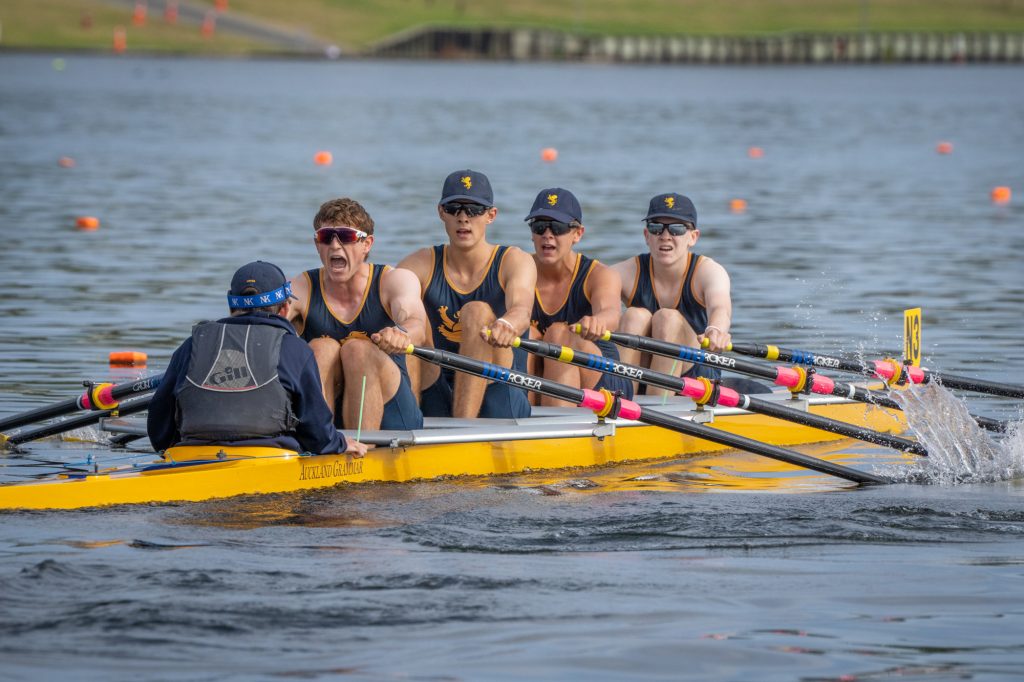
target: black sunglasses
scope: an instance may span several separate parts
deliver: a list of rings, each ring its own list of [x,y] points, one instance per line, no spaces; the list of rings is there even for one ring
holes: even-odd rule
[[[667,229],[672,236],[679,236],[683,235],[688,231],[695,228],[692,224],[684,222],[668,224],[650,221],[646,223],[646,228],[649,234],[653,236],[659,236]]]
[[[442,210],[446,213],[453,216],[457,216],[460,211],[464,211],[468,217],[477,217],[482,215],[487,212],[489,208],[480,204],[472,203],[449,202],[442,205]]]
[[[528,224],[533,234],[540,236],[550,229],[553,235],[560,236],[567,234],[571,230],[579,226],[577,223],[568,223],[547,219],[534,219]]]

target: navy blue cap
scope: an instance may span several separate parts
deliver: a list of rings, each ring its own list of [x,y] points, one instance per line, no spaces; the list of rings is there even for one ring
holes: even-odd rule
[[[529,221],[534,218],[543,217],[566,223],[578,222],[582,224],[582,209],[576,197],[568,190],[561,188],[549,188],[539,192],[533,204],[531,211],[525,220]]]
[[[439,203],[443,204],[453,201],[466,201],[480,204],[489,208],[494,205],[492,188],[486,175],[480,172],[466,169],[452,173],[445,179],[442,190],[442,197]]]
[[[238,269],[233,276],[228,296],[229,307],[233,309],[258,308],[278,304],[289,298],[296,298],[292,295],[290,283],[283,272],[277,265],[262,261],[256,261],[247,264]],[[255,289],[255,294],[250,290]]]
[[[648,213],[643,221],[647,221],[657,218],[674,218],[685,221],[697,226],[697,213],[694,205],[688,197],[675,193],[667,193],[655,196],[650,201]]]

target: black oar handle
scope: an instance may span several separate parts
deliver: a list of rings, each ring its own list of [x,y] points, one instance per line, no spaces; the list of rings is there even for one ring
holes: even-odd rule
[[[718,403],[766,415],[864,441],[886,446],[920,455],[927,456],[927,450],[918,442],[817,415],[773,402],[756,398],[725,387],[719,387],[715,390]],[[613,360],[609,358],[542,341],[519,338],[515,344],[530,352],[564,362],[666,389],[701,401],[706,390],[700,381],[666,374]]]
[[[889,483],[886,479],[870,474],[709,427],[703,426],[684,419],[641,407],[632,401],[615,398],[615,406],[608,405],[601,393],[586,389],[579,389],[450,352],[409,345],[406,352],[436,364],[553,397],[615,417],[620,416],[665,428],[729,447],[737,448],[858,483],[867,484]]]
[[[0,445],[16,445],[96,424],[102,419],[115,413],[119,416],[132,414],[147,410],[153,396],[143,396],[138,398],[126,401],[114,409],[93,411],[30,429],[23,430],[13,435],[0,438]]]
[[[96,384],[77,397],[8,417],[0,420],[0,433],[36,422],[61,416],[81,410],[99,410],[115,408],[120,398],[140,393],[145,393],[155,390],[162,381],[163,374],[141,378],[135,381],[118,384]]]

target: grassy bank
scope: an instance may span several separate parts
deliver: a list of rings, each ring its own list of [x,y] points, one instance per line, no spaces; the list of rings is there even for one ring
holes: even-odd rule
[[[268,50],[262,42],[222,31],[208,37],[202,35],[199,24],[180,21],[170,25],[163,17],[164,3],[160,0],[148,2],[150,8],[144,25],[138,26],[132,24],[132,10],[90,0],[0,0],[0,24],[2,31],[0,46],[11,48],[39,48],[112,50],[113,36],[116,26],[126,30],[128,51],[136,50],[198,54],[242,55]]]
[[[820,32],[881,31],[1024,31],[1024,0],[569,0],[554,3],[549,0],[287,0],[229,0],[229,12],[250,16],[288,30],[303,31],[327,43],[335,43],[357,52],[392,34],[426,24],[469,27],[544,27],[578,33],[621,35],[718,34],[743,35],[792,31]],[[127,27],[129,49],[166,50],[215,53],[280,51],[275,47],[221,29],[212,37],[202,37],[198,26],[181,21],[172,27],[163,21],[164,0],[148,0],[149,16],[145,26],[132,26],[131,11],[96,0],[1,0],[2,46],[109,49],[114,25]],[[212,8],[212,0],[192,3]],[[89,27],[82,26],[85,15],[92,19]]]

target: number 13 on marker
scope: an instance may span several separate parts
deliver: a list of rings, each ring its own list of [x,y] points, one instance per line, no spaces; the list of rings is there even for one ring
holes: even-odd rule
[[[921,350],[921,307],[904,310],[904,357],[907,362],[914,366],[920,366]]]

